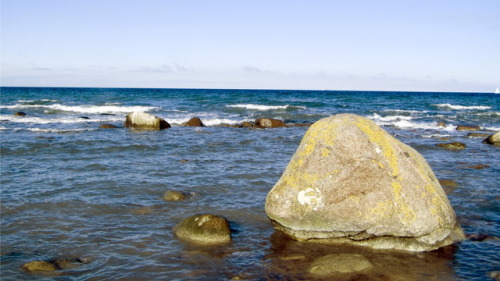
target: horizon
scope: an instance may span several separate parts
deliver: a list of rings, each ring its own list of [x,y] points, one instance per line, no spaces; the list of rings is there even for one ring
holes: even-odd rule
[[[192,1],[158,1],[108,0],[99,2],[50,0],[1,0],[1,62],[0,85],[6,87],[126,88],[270,90],[425,92],[493,93],[500,85],[500,56],[496,50],[500,43],[500,19],[494,13],[500,9],[500,1],[489,0],[473,3],[447,0],[436,3],[430,0],[415,2],[387,0],[376,3],[366,0],[351,2],[316,0],[303,2],[272,1],[235,2],[220,0],[206,2]]]

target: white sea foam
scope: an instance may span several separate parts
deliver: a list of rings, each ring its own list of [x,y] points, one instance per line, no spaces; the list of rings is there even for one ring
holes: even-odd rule
[[[84,105],[72,106],[59,104],[45,105],[36,105],[17,104],[13,105],[9,105],[7,106],[1,105],[0,108],[7,109],[12,109],[16,110],[25,109],[35,109],[44,110],[44,112],[52,112],[57,111],[78,113],[91,114],[123,114],[138,111],[146,112],[149,111],[159,109],[159,107],[143,106],[128,106],[106,105],[99,106],[93,105]]]
[[[43,133],[75,133],[89,131],[93,131],[97,129],[52,129],[34,128],[27,128],[26,130],[34,132]]]
[[[484,110],[491,109],[491,106],[464,106],[460,105],[444,104],[433,104],[433,106],[440,108],[455,110]]]
[[[377,125],[382,126],[393,126],[397,128],[406,129],[417,129],[432,130],[436,130],[455,131],[455,126],[450,124],[445,127],[441,127],[437,125],[437,122],[426,122],[414,121],[414,117],[406,116],[398,116],[400,115],[392,116],[381,116],[375,113],[371,116],[367,117],[377,123]]]
[[[226,105],[226,107],[233,108],[241,108],[246,109],[263,111],[272,110],[285,110],[291,108],[296,108],[303,109],[307,108],[304,106],[300,106],[282,105],[272,106],[274,105],[268,105],[248,104],[237,104],[233,105]]]
[[[31,116],[25,116],[21,117],[12,115],[6,115],[2,114],[4,115],[0,115],[0,120],[15,123],[41,124],[71,124],[78,123],[101,122],[113,122],[122,121],[125,119],[121,116],[102,116],[99,118],[90,118],[90,119],[75,117],[74,116],[70,117],[67,116],[63,118],[53,118],[51,117],[47,118]]]

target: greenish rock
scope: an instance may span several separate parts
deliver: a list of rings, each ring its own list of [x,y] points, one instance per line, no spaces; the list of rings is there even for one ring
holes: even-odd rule
[[[317,259],[313,261],[309,269],[309,272],[317,276],[326,276],[331,275],[335,273],[351,273],[363,271],[369,269],[373,266],[371,262],[364,256],[359,254],[331,254]]]
[[[488,144],[498,146],[500,145],[500,132],[497,132],[491,135],[482,142]]]
[[[54,271],[59,270],[59,269],[56,264],[46,261],[34,261],[24,264],[23,267],[24,269],[30,272],[43,271]]]
[[[267,118],[258,118],[257,120],[256,118],[255,125],[256,127],[267,128],[272,128],[285,127],[285,122],[282,121],[277,119]]]
[[[482,138],[489,137],[490,135],[486,133],[469,133],[468,132],[467,137],[472,138]]]
[[[324,243],[357,245],[380,249],[396,249],[410,251],[430,251],[464,239],[464,234],[457,222],[455,214],[444,191],[427,162],[417,151],[397,140],[369,119],[351,114],[339,114],[318,121],[310,127],[281,177],[268,194],[266,199],[265,210],[274,227],[296,240],[303,241],[311,240]]]
[[[438,147],[439,147],[450,150],[462,150],[466,148],[466,144],[459,142],[452,142],[448,143],[440,143],[435,145]]]
[[[130,128],[141,130],[160,130],[170,128],[170,124],[161,118],[152,115],[144,112],[133,112],[126,115],[125,127]]]
[[[171,190],[164,193],[163,198],[166,201],[180,201],[188,199],[189,195],[179,191],[178,191]]]
[[[225,244],[231,241],[231,232],[229,222],[224,217],[208,214],[199,214],[187,218],[183,220],[177,225],[174,228],[174,233],[179,239],[196,244],[207,245]]]
[[[439,182],[441,185],[441,186],[446,187],[458,187],[458,183],[452,180],[446,179],[440,179]]]
[[[480,126],[476,125],[460,125],[456,127],[456,130],[461,131],[475,131],[480,130]]]

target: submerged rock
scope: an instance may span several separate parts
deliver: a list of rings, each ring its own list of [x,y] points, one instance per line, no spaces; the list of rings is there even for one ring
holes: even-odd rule
[[[364,256],[360,254],[350,254],[346,253],[344,254],[332,254],[316,259],[311,265],[309,270],[313,275],[320,276],[326,276],[330,275],[334,273],[348,273],[359,272],[373,267],[372,263]]]
[[[43,271],[54,271],[59,270],[59,267],[54,263],[47,261],[34,261],[24,264],[23,267],[24,269],[30,272]]]
[[[28,115],[24,112],[16,112],[12,115],[17,116],[25,116]]]
[[[224,217],[208,214],[199,214],[187,218],[183,220],[174,228],[174,232],[177,237],[182,240],[196,244],[207,245],[214,245],[227,243],[231,241],[231,232],[229,222]]]
[[[491,135],[482,142],[493,145],[498,146],[500,145],[500,132],[497,132]]]
[[[469,133],[468,132],[467,137],[472,138],[482,138],[489,137],[489,134],[485,133]]]
[[[185,123],[182,125],[185,126],[199,127],[203,127],[205,126],[199,117],[193,117]]]
[[[453,142],[449,143],[442,143],[436,144],[436,146],[450,150],[462,150],[466,148],[466,146],[464,143],[458,142]]]
[[[277,119],[265,118],[257,118],[255,122],[255,126],[265,128],[270,128],[285,127],[285,123],[282,121]]]
[[[118,128],[117,126],[110,124],[102,124],[98,127],[100,128],[107,129],[111,129]]]
[[[461,131],[475,131],[480,130],[480,126],[478,125],[460,125],[456,127],[456,130]]]
[[[170,124],[161,118],[155,116],[147,113],[141,112],[132,112],[127,115],[125,123],[125,127],[130,128],[146,130],[160,130],[170,128]]]
[[[319,120],[309,128],[296,152],[279,180],[267,196],[265,209],[275,228],[300,241],[310,240],[338,244],[345,243],[383,249],[398,249],[412,251],[430,251],[464,239],[464,234],[456,220],[455,214],[440,184],[426,161],[417,151],[394,138],[370,120],[353,114],[340,114]]]
[[[163,199],[166,201],[180,201],[188,199],[189,195],[182,192],[173,190],[168,190],[170,191],[165,192],[163,196]]]

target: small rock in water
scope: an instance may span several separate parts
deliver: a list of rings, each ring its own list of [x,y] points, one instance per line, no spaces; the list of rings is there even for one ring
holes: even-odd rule
[[[456,130],[461,131],[475,131],[480,130],[480,126],[478,125],[460,125],[456,127]]]
[[[483,133],[469,133],[468,132],[467,137],[472,138],[484,138],[489,136],[489,134]]]
[[[59,270],[58,266],[54,263],[47,261],[34,261],[24,264],[23,267],[24,269],[30,272],[43,271],[54,271]]]
[[[437,126],[440,127],[446,127],[446,123],[443,121],[439,121],[441,122],[438,122]]]
[[[456,187],[458,186],[457,182],[453,181],[454,180],[444,179],[439,179],[439,184],[440,182],[441,186],[448,187]]]
[[[497,281],[500,281],[500,271],[492,271],[494,272],[490,272],[489,276]]]
[[[283,121],[275,119],[267,118],[257,118],[255,122],[255,126],[265,128],[272,128],[285,127],[285,123]]]
[[[110,124],[102,124],[98,127],[100,128],[107,129],[119,128],[117,126]]]
[[[364,256],[359,254],[332,254],[319,258],[312,263],[309,271],[314,275],[319,276],[327,276],[336,273],[350,273],[363,271],[373,267],[372,263]]]
[[[488,168],[491,166],[484,164],[476,164],[478,165],[467,166],[468,169],[474,169],[478,170]]]
[[[163,199],[166,201],[180,201],[188,199],[189,196],[186,194],[182,192],[173,190],[168,190],[170,191],[165,192],[163,196]]]
[[[177,237],[182,240],[196,244],[205,245],[214,245],[227,243],[231,241],[231,232],[229,223],[226,218],[219,216],[208,214],[199,214],[187,218],[183,220],[174,228],[174,232]]]
[[[28,115],[24,112],[17,112],[12,115],[16,116],[24,116]]]
[[[194,117],[190,119],[190,120],[183,124],[183,126],[202,127],[204,127],[205,126],[199,117]]]
[[[436,146],[450,150],[462,150],[466,148],[466,146],[464,143],[458,142],[453,142],[449,143],[442,143],[436,144]]]
[[[489,144],[497,146],[500,146],[500,132],[497,132],[491,135],[482,142],[488,144]]]

